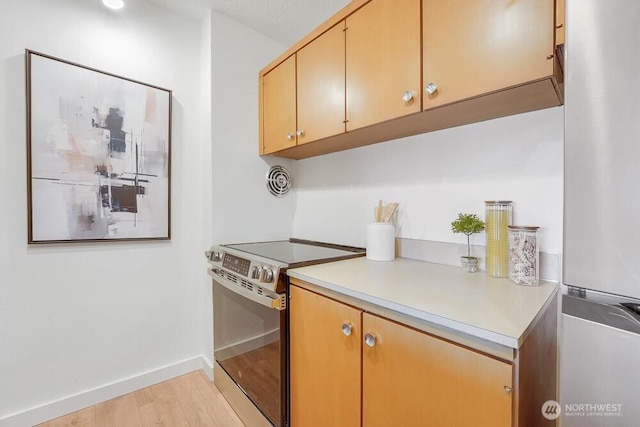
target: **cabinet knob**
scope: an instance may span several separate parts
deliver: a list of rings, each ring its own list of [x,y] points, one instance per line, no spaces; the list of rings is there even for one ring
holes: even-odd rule
[[[364,337],[364,341],[367,346],[374,347],[376,344],[376,338],[374,335],[367,333]]]
[[[512,392],[512,388],[508,386],[504,386],[504,391],[508,394],[510,394]]]
[[[405,91],[402,98],[404,102],[408,103],[409,102],[414,98],[414,92],[412,91]]]
[[[428,83],[425,87],[425,92],[429,95],[433,95],[438,89],[436,83],[430,82],[432,83]]]
[[[342,324],[342,333],[346,336],[350,336],[352,332],[353,326],[348,322],[346,322]]]
[[[287,139],[289,140],[293,140],[294,136],[292,133],[288,133],[287,135]]]
[[[297,136],[299,137],[303,136],[305,132],[302,130],[297,130],[296,133]]]

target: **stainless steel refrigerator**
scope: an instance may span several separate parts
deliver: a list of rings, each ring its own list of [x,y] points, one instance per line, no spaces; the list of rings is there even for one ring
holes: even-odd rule
[[[563,280],[567,293],[563,295],[560,352],[560,394],[561,426],[640,426],[640,0],[567,0],[566,15],[565,84],[565,186]]]

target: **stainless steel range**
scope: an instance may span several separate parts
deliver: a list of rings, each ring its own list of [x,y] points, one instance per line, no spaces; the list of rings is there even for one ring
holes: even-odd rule
[[[213,247],[205,253],[211,266],[208,271],[213,280],[214,346],[214,382],[247,426],[288,426],[288,362],[287,269],[297,267],[356,257],[365,255],[363,249],[295,239],[279,241],[222,245]]]

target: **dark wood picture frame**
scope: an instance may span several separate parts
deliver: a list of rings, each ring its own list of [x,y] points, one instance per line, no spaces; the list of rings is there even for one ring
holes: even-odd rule
[[[28,244],[146,240],[169,240],[171,236],[171,145],[172,91],[81,65],[27,49],[25,53],[26,70],[27,125],[28,240]]]

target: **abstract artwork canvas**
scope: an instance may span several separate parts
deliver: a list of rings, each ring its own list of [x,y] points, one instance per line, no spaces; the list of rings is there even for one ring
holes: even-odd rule
[[[79,65],[37,52],[26,50],[28,125],[28,161],[29,243],[73,242],[170,238],[170,191],[171,91]]]

